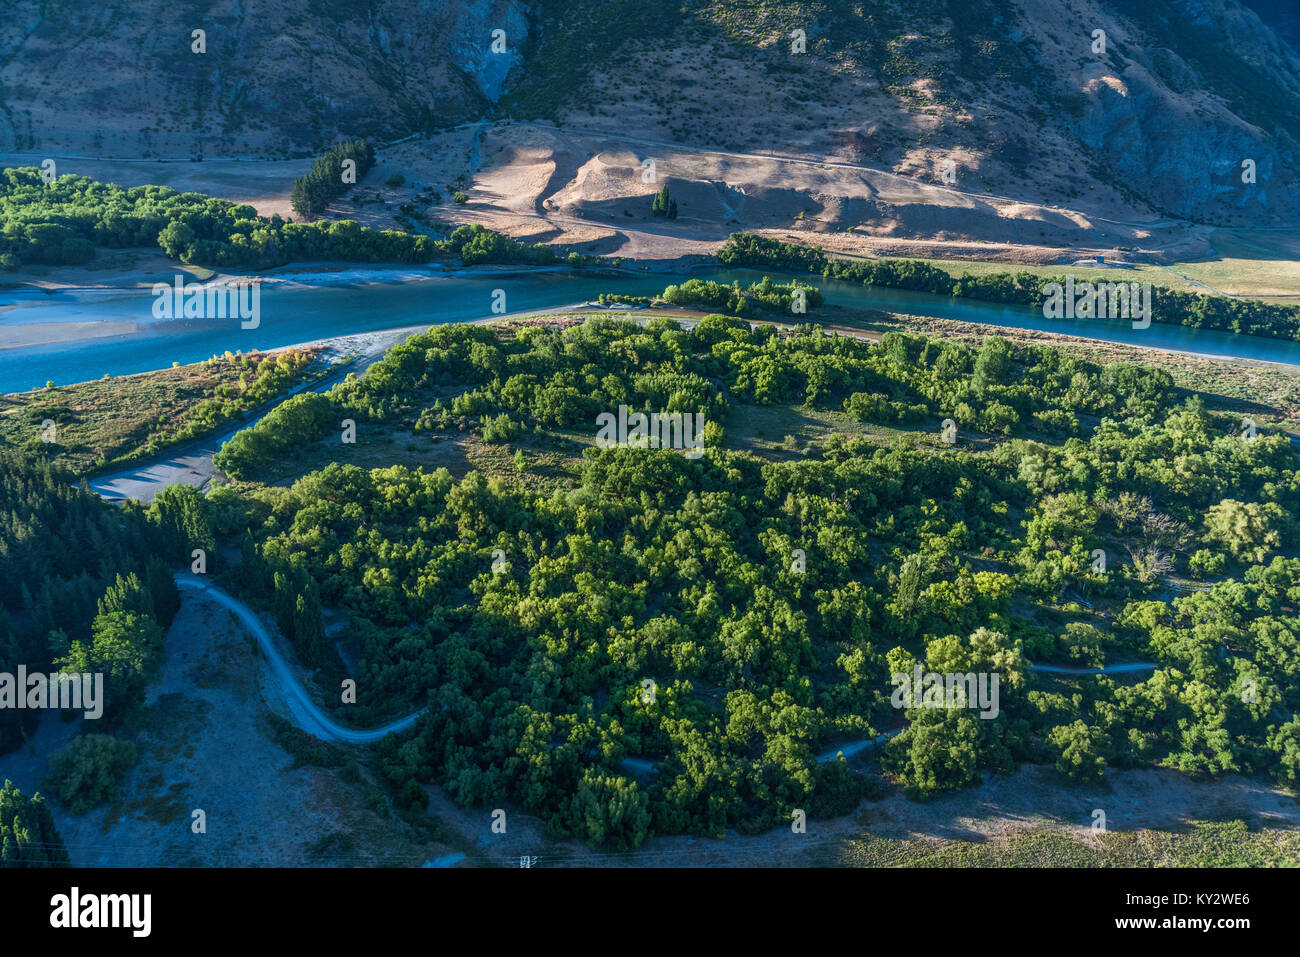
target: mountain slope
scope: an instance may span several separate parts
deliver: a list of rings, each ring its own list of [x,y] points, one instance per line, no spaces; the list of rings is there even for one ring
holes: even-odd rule
[[[1226,225],[1295,223],[1300,212],[1300,58],[1283,37],[1290,20],[1259,0],[1268,22],[1238,0],[940,0],[925,4],[884,0],[686,0],[649,5],[639,0],[472,0],[309,1],[304,7],[271,0],[221,0],[194,12],[152,0],[111,0],[90,8],[58,0],[13,0],[0,27],[0,149],[79,156],[265,158],[304,155],[347,135],[386,140],[482,118],[551,119],[560,125],[701,147],[834,159],[942,186],[947,163],[959,188],[1048,206],[1131,211],[1132,219],[1173,217]],[[206,30],[207,53],[191,53],[193,29]],[[1245,160],[1254,161],[1256,183],[1241,181]],[[504,31],[505,53],[490,48],[495,30]],[[1105,31],[1105,52],[1093,51],[1097,30]],[[803,31],[804,52],[793,51],[795,31]]]

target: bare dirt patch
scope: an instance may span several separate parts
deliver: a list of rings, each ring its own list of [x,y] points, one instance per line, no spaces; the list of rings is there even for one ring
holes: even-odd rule
[[[885,847],[871,863],[885,856],[892,865],[914,863],[941,848],[956,856],[984,846],[983,864],[1012,863],[1010,852],[1018,842],[1040,838],[1057,839],[1107,858],[1107,844],[1092,828],[1095,810],[1104,810],[1109,834],[1157,840],[1184,833],[1202,821],[1234,819],[1294,837],[1300,827],[1300,808],[1295,797],[1259,779],[1229,776],[1214,782],[1199,782],[1175,771],[1160,769],[1109,771],[1103,784],[1082,788],[1068,784],[1050,767],[1026,766],[1010,776],[989,775],[985,783],[921,804],[894,790],[879,801],[864,801],[853,814],[829,820],[809,820],[804,835],[782,826],[760,835],[727,834],[724,838],[681,836],[654,837],[634,852],[593,850],[580,841],[558,841],[547,837],[545,821],[507,806],[507,833],[493,834],[489,810],[458,808],[441,789],[429,788],[429,811],[452,842],[463,846],[468,857],[462,866],[520,866],[520,858],[535,858],[534,866],[609,867],[776,867],[863,864],[857,845],[866,840]],[[1018,864],[1087,863],[1072,855],[1067,863],[1045,853],[1036,861],[1031,844],[1027,861],[1023,847],[1017,849]]]
[[[278,713],[280,703],[264,698],[262,668],[247,636],[228,612],[187,590],[180,611],[167,635],[167,658],[160,680],[152,687],[138,733],[118,732],[134,739],[142,756],[127,776],[122,800],[73,816],[51,800],[52,811],[74,866],[416,866],[449,850],[391,814],[388,802],[362,765],[345,774],[316,767],[292,767],[292,758],[277,743],[266,718],[267,706]],[[10,776],[25,791],[38,790],[50,758],[77,729],[48,716],[33,739],[33,749],[0,759],[0,776]],[[206,812],[206,834],[191,833],[191,814],[197,808]]]

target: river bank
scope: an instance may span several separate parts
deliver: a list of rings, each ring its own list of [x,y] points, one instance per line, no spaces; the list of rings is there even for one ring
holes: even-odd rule
[[[38,292],[10,298],[18,306],[0,315],[0,338],[9,327],[92,321],[134,322],[133,332],[84,340],[70,339],[0,351],[0,392],[18,392],[45,384],[77,382],[195,362],[225,351],[262,351],[335,337],[479,319],[500,319],[592,300],[605,291],[650,297],[691,278],[748,284],[766,273],[699,265],[678,273],[578,269],[484,266],[426,274],[406,269],[297,272],[270,277],[260,289],[258,319],[247,329],[236,319],[155,319],[151,291],[144,288]],[[820,280],[827,306],[963,321],[994,327],[1064,334],[1087,339],[1201,355],[1272,362],[1300,367],[1300,343],[1173,325],[1154,324],[1137,330],[1124,321],[1044,318],[1031,308],[874,287],[834,280]],[[808,321],[834,321],[829,311],[809,314]]]
[[[29,266],[0,274],[0,297],[63,293],[81,293],[151,289],[157,283],[172,285],[177,274],[185,275],[185,281],[217,285],[230,285],[249,282],[270,284],[285,283],[320,287],[360,283],[392,283],[448,276],[483,276],[570,271],[570,265],[534,266],[515,264],[488,264],[464,265],[436,262],[418,264],[317,261],[294,262],[273,268],[243,271],[224,271],[180,263],[158,252],[133,250],[104,265],[94,263],[82,266]],[[586,272],[614,277],[679,272],[717,263],[711,256],[684,254],[674,259],[639,262],[631,266],[597,263],[582,267]],[[0,312],[13,306],[0,305]]]

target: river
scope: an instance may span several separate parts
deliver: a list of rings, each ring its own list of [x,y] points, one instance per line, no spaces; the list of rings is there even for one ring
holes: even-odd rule
[[[563,306],[592,299],[605,290],[645,296],[691,277],[748,283],[762,273],[705,266],[689,272],[615,276],[582,270],[557,269],[505,272],[462,271],[433,274],[419,267],[402,269],[364,268],[287,279],[275,277],[261,288],[259,326],[243,330],[238,320],[204,319],[155,320],[150,289],[84,289],[48,293],[36,290],[0,291],[0,393],[42,387],[48,379],[61,385],[197,362],[223,352],[263,350],[346,334],[491,317],[494,290],[504,290],[506,315]],[[1023,329],[1033,329],[1191,353],[1271,361],[1300,367],[1300,343],[1161,324],[1134,330],[1127,321],[1045,319],[1038,310],[871,287],[807,276],[824,290],[828,304],[881,309]],[[71,323],[134,323],[135,332],[10,349],[21,325]],[[130,324],[105,328],[130,329]]]

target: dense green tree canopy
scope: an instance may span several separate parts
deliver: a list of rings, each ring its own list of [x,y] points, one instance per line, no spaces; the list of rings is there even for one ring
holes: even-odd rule
[[[337,465],[243,496],[246,564],[297,569],[289,597],[318,589],[320,604],[346,610],[362,647],[358,703],[340,714],[365,724],[428,704],[418,728],[380,746],[394,792],[422,802],[418,783],[437,782],[466,804],[514,801],[547,818],[555,832],[631,847],[652,832],[753,830],[788,822],[793,807],[830,814],[854,804],[864,780],[843,762],[818,760],[835,742],[899,731],[883,748],[885,772],[916,796],[927,796],[1027,760],[1053,762],[1068,776],[1092,780],[1106,767],[1158,761],[1196,773],[1267,769],[1285,780],[1295,761],[1290,716],[1300,699],[1296,610],[1300,562],[1280,549],[1296,529],[1295,454],[1282,436],[1233,436],[1234,423],[1179,395],[1166,373],[1122,364],[1102,367],[1051,349],[989,340],[980,348],[889,333],[876,345],[802,328],[787,336],[714,315],[687,332],[672,322],[592,320],[567,329],[442,326],[408,339],[366,374],[321,397],[339,416],[439,430],[526,433],[556,429],[595,436],[597,414],[617,408],[698,412],[718,427],[700,459],[672,449],[590,448],[571,481],[541,490],[502,476]],[[797,458],[766,459],[728,445],[750,409],[783,405],[850,413],[868,426],[912,425],[894,437],[832,436]],[[898,709],[890,704],[890,676],[912,669],[998,674],[1001,711],[990,721],[973,709]],[[1171,571],[1198,575],[1191,553],[1217,555],[1228,577],[1169,601],[1163,581]],[[1080,677],[1037,673],[1028,662],[1095,665],[1150,660],[1148,672]],[[1204,521],[1223,502],[1250,503],[1266,523]],[[940,440],[943,419],[958,422],[956,443]]]

